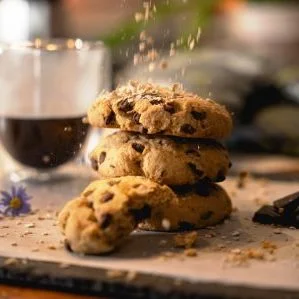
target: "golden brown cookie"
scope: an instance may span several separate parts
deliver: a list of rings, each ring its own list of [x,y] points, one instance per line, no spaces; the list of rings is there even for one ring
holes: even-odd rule
[[[176,185],[193,184],[203,179],[209,179],[216,182],[223,181],[231,164],[229,159],[227,150],[219,143],[210,139],[190,139],[151,135],[147,135],[129,132],[120,131],[102,139],[100,143],[90,155],[93,167],[99,174],[101,178],[109,178],[125,176],[143,176],[148,178],[161,184]]]
[[[153,208],[157,205],[163,204],[169,201],[176,200],[175,196],[171,189],[166,186],[162,186],[156,183],[142,177],[132,177],[128,176],[123,178],[102,180],[92,182],[83,192],[80,197],[71,201],[64,207],[59,216],[59,222],[62,232],[65,236],[67,244],[71,250],[78,253],[91,254],[101,254],[113,251],[117,247],[122,243],[125,239],[135,228],[140,221],[150,217]]]
[[[162,204],[154,209],[152,211],[151,217],[139,224],[139,228],[152,231],[167,231],[190,230],[201,228],[217,224],[222,221],[230,215],[232,211],[232,204],[230,199],[226,192],[219,186],[215,184],[205,185],[207,184],[198,184],[195,186],[191,186],[177,187],[175,191],[178,201],[172,201]]]
[[[149,134],[159,134],[193,138],[207,138],[220,139],[229,136],[232,128],[232,120],[230,115],[224,107],[209,99],[203,99],[196,95],[185,91],[176,83],[172,88],[162,87],[148,83],[144,84],[134,81],[130,81],[127,85],[117,88],[114,92],[101,94],[88,111],[88,121],[92,126],[106,128],[118,128],[128,131],[132,131]]]

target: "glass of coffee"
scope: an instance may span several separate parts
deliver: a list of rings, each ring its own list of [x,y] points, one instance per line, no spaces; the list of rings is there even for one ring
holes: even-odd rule
[[[86,42],[79,39],[69,39],[47,40],[37,39],[33,41],[14,44],[0,44],[0,142],[9,155],[20,165],[18,172],[14,172],[12,176],[13,180],[33,179],[40,180],[49,180],[59,167],[73,160],[78,156],[86,140],[89,129],[84,119],[88,107],[100,91],[109,88],[110,76],[109,54],[102,42]]]

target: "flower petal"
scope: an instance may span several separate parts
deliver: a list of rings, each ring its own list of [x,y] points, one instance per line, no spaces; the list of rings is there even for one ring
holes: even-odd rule
[[[11,199],[9,198],[10,199],[4,198],[0,201],[0,202],[2,205],[7,206],[10,204]]]
[[[20,186],[17,191],[17,195],[22,201],[26,201],[31,199],[30,195],[29,197],[28,195],[25,188],[21,186]]]
[[[16,197],[17,193],[17,190],[15,186],[12,186],[11,191],[11,193],[12,197]]]
[[[18,210],[18,213],[21,214],[28,214],[31,210],[31,205],[27,203],[23,203],[22,207]]]
[[[0,192],[3,197],[3,198],[7,199],[11,199],[11,195],[7,192],[3,191],[0,191]]]

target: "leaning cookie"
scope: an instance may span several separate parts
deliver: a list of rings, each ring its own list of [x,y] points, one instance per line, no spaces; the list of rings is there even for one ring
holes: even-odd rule
[[[150,218],[145,220],[139,224],[139,229],[154,231],[181,231],[202,228],[220,223],[222,221],[230,215],[232,211],[232,204],[230,199],[226,192],[219,186],[214,184],[208,186],[200,185],[191,187],[187,186],[182,189],[177,188],[176,193],[178,198],[178,202],[168,202],[154,209]]]
[[[229,159],[227,150],[219,143],[210,139],[190,139],[151,135],[147,135],[129,132],[120,131],[102,139],[100,143],[90,155],[93,168],[98,172],[101,178],[109,178],[125,176],[143,176],[161,184],[176,185],[193,184],[203,179],[207,179],[217,182],[223,181],[231,164]]]
[[[96,127],[117,128],[128,131],[133,131],[148,134],[159,134],[193,138],[209,138],[220,139],[229,136],[232,128],[232,120],[230,115],[224,107],[209,99],[203,99],[196,95],[185,91],[177,84],[170,88],[158,86],[148,83],[144,84],[134,81],[130,81],[127,85],[117,88],[114,92],[102,94],[90,108],[88,112],[88,120],[91,125]]]
[[[59,221],[60,227],[68,245],[71,250],[77,253],[90,254],[101,254],[110,252],[117,248],[136,227],[139,222],[151,216],[152,209],[157,205],[164,204],[168,201],[173,201],[177,200],[175,194],[169,187],[160,185],[147,179],[140,177],[125,177],[118,179],[112,179],[95,181],[86,188],[79,198],[73,200],[64,207],[59,216]]]

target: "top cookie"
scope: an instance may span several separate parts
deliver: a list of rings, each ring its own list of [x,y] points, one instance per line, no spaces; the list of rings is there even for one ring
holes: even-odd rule
[[[119,128],[123,130],[138,132],[146,134],[157,134],[168,135],[192,138],[208,138],[219,139],[227,137],[230,133],[232,128],[232,120],[230,115],[224,107],[209,99],[203,99],[196,95],[185,91],[181,88],[179,84],[175,84],[172,88],[158,86],[148,83],[144,84],[134,81],[130,81],[127,85],[117,88],[114,92],[101,94],[88,111],[88,122],[93,126],[107,128]]]

